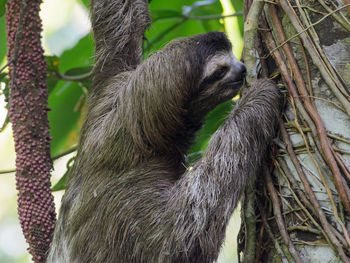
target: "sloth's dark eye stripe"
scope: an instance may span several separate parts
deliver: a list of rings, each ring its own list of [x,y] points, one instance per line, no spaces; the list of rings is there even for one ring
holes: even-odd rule
[[[210,78],[216,81],[217,80],[218,80],[224,77],[228,71],[229,69],[229,67],[227,66],[223,66],[219,68],[208,78]]]
[[[229,69],[229,67],[227,66],[222,66],[215,71],[209,76],[204,79],[202,83],[208,84],[212,84],[217,81],[221,79],[225,76]]]
[[[211,85],[215,82],[223,78],[229,70],[229,67],[227,66],[222,66],[216,70],[209,76],[205,78],[204,79],[200,84],[199,91],[200,92],[205,89],[209,86]]]

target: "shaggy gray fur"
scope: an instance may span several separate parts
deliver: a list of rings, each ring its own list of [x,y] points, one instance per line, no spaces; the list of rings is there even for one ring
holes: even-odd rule
[[[237,93],[245,69],[236,59],[228,59],[222,74],[214,68],[214,74],[205,72],[206,65],[224,54],[231,57],[231,47],[223,33],[214,32],[198,35],[174,41],[140,64],[142,35],[149,22],[147,0],[94,0],[92,4],[92,22],[96,39],[96,61],[94,86],[89,99],[89,110],[82,130],[80,144],[75,162],[69,177],[47,263],[139,263],[213,262],[217,257],[224,237],[226,225],[243,191],[249,177],[257,173],[268,146],[275,133],[275,125],[280,113],[281,96],[274,84],[266,80],[259,81],[247,91],[219,130],[213,135],[203,156],[190,170],[185,167],[184,156],[206,113],[220,103]]]

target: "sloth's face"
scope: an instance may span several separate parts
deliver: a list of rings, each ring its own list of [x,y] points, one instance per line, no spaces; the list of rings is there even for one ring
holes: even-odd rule
[[[231,98],[237,94],[244,81],[246,71],[246,67],[235,57],[231,51],[220,51],[209,59],[204,68],[203,75],[200,84],[199,88],[203,94],[214,96],[221,102],[225,101]]]
[[[199,82],[198,90],[191,104],[192,104],[190,110],[197,115],[198,113],[203,116],[219,104],[224,102],[234,97],[238,92],[244,81],[246,70],[245,66],[235,57],[231,51],[220,51],[208,59],[203,71],[202,76]]]

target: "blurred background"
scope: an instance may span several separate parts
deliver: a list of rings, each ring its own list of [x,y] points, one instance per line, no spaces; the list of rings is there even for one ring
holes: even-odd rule
[[[86,77],[93,63],[93,41],[90,31],[90,25],[88,11],[89,0],[45,0],[42,6],[41,16],[43,21],[43,34],[42,43],[44,47],[49,70],[48,74],[49,106],[52,110],[49,114],[52,140],[51,147],[51,156],[64,155],[55,161],[52,176],[56,206],[58,211],[65,183],[64,176],[72,163],[86,106],[85,101],[90,85],[90,79]],[[144,46],[146,57],[162,47],[173,38],[211,31],[225,31],[233,44],[233,52],[240,59],[243,46],[242,40],[243,24],[243,18],[241,14],[243,6],[243,0],[210,0],[198,1],[182,0],[172,1],[152,0],[150,6],[153,23],[146,35],[146,40]],[[16,204],[16,193],[14,176],[15,156],[11,127],[7,119],[7,106],[5,99],[8,93],[8,83],[6,70],[0,74],[0,128],[3,127],[0,134],[0,263],[26,263],[31,262],[30,257],[26,250],[27,246],[24,240],[17,217]],[[196,160],[205,149],[210,136],[224,120],[225,116],[235,100],[220,105],[207,116],[206,124],[199,133],[195,144],[189,153],[189,162]],[[220,263],[237,262],[236,247],[236,237],[240,224],[239,213],[237,209],[228,228],[227,239],[219,259]],[[0,68],[6,64],[6,42],[5,19],[3,11],[5,1],[0,1]],[[74,77],[76,81],[67,81],[67,77]]]

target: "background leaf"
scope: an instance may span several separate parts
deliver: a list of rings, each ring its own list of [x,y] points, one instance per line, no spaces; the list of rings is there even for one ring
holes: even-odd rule
[[[89,8],[90,4],[90,1],[92,0],[80,0],[80,2],[88,8]]]
[[[5,20],[5,16],[1,16],[0,19],[0,66],[3,61],[5,56],[6,56],[7,50],[7,46],[6,31]],[[1,4],[0,6],[0,13],[1,11]]]
[[[150,4],[151,14],[153,13],[157,18],[162,17],[165,19],[157,19],[146,33],[147,40],[145,44],[146,55],[151,54],[155,51],[161,48],[172,39],[180,37],[188,36],[209,31],[224,31],[224,26],[216,20],[209,21],[205,20],[187,20],[183,13],[184,11],[184,5],[190,8],[189,14],[185,13],[185,15],[196,15],[197,16],[212,14],[216,14],[220,15],[222,11],[220,3],[218,0],[212,1],[206,5],[198,5],[198,2],[209,2],[207,1],[194,1],[181,0],[177,1],[152,1]],[[178,15],[182,14],[182,16]]]
[[[66,51],[60,56],[60,61],[59,68],[61,72],[65,72],[70,69],[76,67],[92,66],[93,64],[94,50],[94,44],[92,36],[88,34],[79,41],[73,48]]]
[[[181,17],[183,16],[181,12],[182,11],[170,9],[155,9],[151,10],[150,11],[152,19],[153,23],[154,22],[161,19],[182,18]]]
[[[206,148],[211,136],[225,120],[227,115],[235,104],[233,101],[229,101],[219,105],[212,111],[206,116],[204,125],[203,126],[201,130],[197,133],[197,137],[195,141],[195,143],[192,147],[188,152],[189,155],[199,152],[204,151]]]
[[[51,151],[52,155],[56,155],[63,151],[68,149],[78,142],[80,128],[82,115],[81,106],[79,105],[85,97],[84,88],[87,89],[87,82],[77,82],[65,81],[59,80],[50,94],[49,101],[49,107],[53,109],[49,114],[49,119],[51,128],[50,132],[53,139],[51,143]],[[87,35],[78,42],[78,44],[71,49],[64,52],[59,59],[58,69],[68,75],[83,74],[91,70],[93,61],[93,42],[91,36]]]
[[[64,190],[66,186],[66,179],[68,171],[66,171],[66,172],[59,180],[52,188],[53,193],[54,192],[57,191]]]
[[[2,17],[5,13],[7,0],[0,0],[0,17]]]
[[[49,96],[49,107],[53,110],[48,113],[50,124],[50,133],[52,137],[51,146],[51,155],[56,155],[70,148],[72,144],[77,143],[80,129],[78,122],[82,112],[74,110],[78,104],[80,99],[84,94],[82,89],[77,82],[58,81],[56,86]]]

